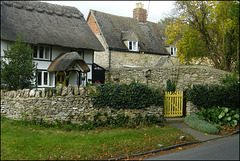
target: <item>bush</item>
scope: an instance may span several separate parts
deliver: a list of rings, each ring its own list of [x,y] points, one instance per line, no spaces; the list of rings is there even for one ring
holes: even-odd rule
[[[230,109],[226,107],[213,107],[210,109],[206,109],[202,108],[201,112],[197,113],[198,116],[200,116],[200,118],[206,120],[208,122],[215,124],[221,125],[232,126],[234,127],[238,124],[239,120],[239,109],[233,110]]]
[[[186,96],[188,101],[190,101],[194,104],[200,109],[202,108],[200,107],[208,108],[220,106],[221,107],[227,107],[233,109],[238,109],[240,105],[239,100],[239,88],[238,79],[236,75],[231,75],[233,76],[228,75],[223,79],[221,81],[221,85],[193,85],[192,88],[190,86],[187,90]]]
[[[1,57],[1,89],[14,90],[22,89],[27,88],[32,88],[32,83],[35,83],[36,79],[35,80],[36,76],[35,75],[37,72],[36,64],[34,63],[32,55],[33,51],[30,46],[25,43],[22,35],[18,34],[17,36],[17,40],[10,47],[10,49],[4,50],[3,49],[4,55],[3,60]]]
[[[219,126],[211,124],[210,123],[206,121],[201,119],[200,116],[199,116],[195,114],[196,115],[187,116],[184,121],[187,125],[194,129],[198,130],[205,133],[212,134],[218,134],[220,130],[219,131]]]
[[[175,92],[176,91],[176,87],[174,82],[170,82],[172,81],[169,79],[167,81],[167,85],[166,92]]]
[[[118,84],[110,85],[112,84],[107,84],[104,86],[99,86],[97,87],[98,91],[96,94],[92,95],[93,102],[93,106],[96,107],[106,107],[108,106],[115,109],[141,109],[147,107],[151,104],[160,105],[163,103],[163,97],[159,92],[159,91],[148,88],[147,86],[133,81],[130,85],[124,84]]]

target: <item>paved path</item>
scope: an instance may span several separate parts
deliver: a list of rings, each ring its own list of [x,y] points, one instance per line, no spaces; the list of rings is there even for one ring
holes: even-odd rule
[[[222,138],[212,141],[205,142],[200,144],[199,146],[189,149],[184,150],[177,152],[164,155],[161,155],[148,158],[144,160],[239,160],[239,134],[231,136]]]
[[[203,141],[211,139],[213,139],[221,137],[222,136],[214,135],[206,134],[202,132],[195,130],[186,125],[187,124],[181,123],[169,123],[169,125],[179,129],[184,132],[190,135],[198,141]]]

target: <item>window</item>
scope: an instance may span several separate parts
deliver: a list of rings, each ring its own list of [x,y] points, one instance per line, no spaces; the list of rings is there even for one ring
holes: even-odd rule
[[[129,50],[132,50],[132,41],[130,41],[129,44]]]
[[[177,51],[177,48],[176,47],[172,47],[171,45],[170,50],[171,56],[178,56],[176,55]]]
[[[37,54],[38,48],[37,46],[34,46],[34,55],[33,53],[34,58],[37,58]]]
[[[46,46],[34,46],[33,49],[34,51],[33,56],[35,59],[39,59],[50,60],[50,47]]]
[[[132,41],[128,41],[128,49],[131,51],[138,51],[138,42]]]
[[[54,76],[54,74],[52,72],[50,73],[46,71],[39,71],[37,75],[37,82],[38,86],[43,87],[49,86],[53,86]]]

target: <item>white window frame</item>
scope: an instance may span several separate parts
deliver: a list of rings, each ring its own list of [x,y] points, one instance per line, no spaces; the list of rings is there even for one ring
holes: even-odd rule
[[[54,85],[54,80],[55,82],[54,77],[54,76],[48,72],[46,71],[38,71],[37,76],[37,82],[36,82],[38,87],[53,87]],[[40,74],[41,72],[41,76],[40,80],[41,79],[39,83],[39,72]],[[46,84],[45,81],[44,83],[45,79],[47,79],[47,80]],[[51,77],[53,78],[50,78]],[[50,82],[51,81],[53,82]]]
[[[51,49],[50,46],[38,45],[34,45],[33,48],[34,51],[33,56],[34,59],[46,60],[50,60],[51,53]],[[40,52],[41,47],[43,50],[43,54],[41,58],[40,55],[41,57]],[[48,56],[47,58],[47,53],[46,52],[48,48]],[[35,53],[35,49],[36,47],[37,51]]]
[[[128,41],[128,49],[131,51],[138,51],[138,41]]]
[[[177,54],[177,48],[173,46],[170,46],[170,52],[171,56],[177,56],[176,52]]]

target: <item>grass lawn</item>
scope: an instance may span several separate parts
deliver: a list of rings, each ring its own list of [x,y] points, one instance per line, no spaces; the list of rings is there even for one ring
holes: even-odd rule
[[[158,127],[154,126],[150,127],[143,127],[136,129],[121,128],[113,129],[102,128],[89,131],[66,131],[53,128],[46,128],[34,125],[23,125],[16,121],[4,118],[3,120],[1,117],[1,160],[73,160],[93,160],[115,158],[148,151],[158,149],[160,149],[159,144],[165,145],[162,148],[185,142],[194,141],[193,138],[177,129],[168,126],[162,127]],[[176,138],[178,134],[187,136],[185,141],[180,141]]]

